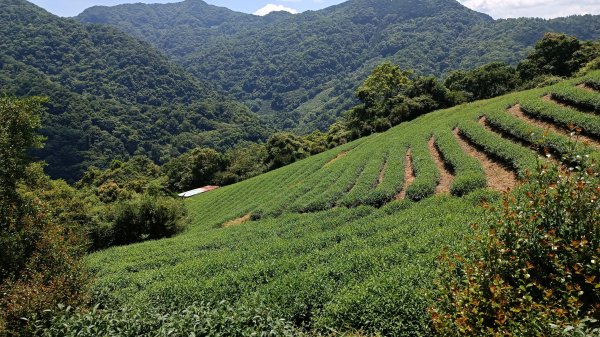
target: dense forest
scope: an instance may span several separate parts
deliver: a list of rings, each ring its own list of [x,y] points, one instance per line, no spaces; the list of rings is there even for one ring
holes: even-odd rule
[[[137,40],[113,28],[80,23],[74,20],[59,18],[23,0],[3,0],[0,9],[0,21],[7,24],[0,25],[0,85],[3,94],[22,96],[40,95],[49,98],[45,104],[49,111],[42,116],[44,128],[41,133],[47,138],[46,147],[35,151],[35,155],[48,163],[47,172],[54,177],[75,181],[89,166],[107,167],[113,159],[126,159],[133,155],[145,155],[159,164],[197,146],[204,145],[219,149],[226,149],[242,141],[263,141],[269,132],[266,124],[244,106],[215,92],[208,84],[198,81],[163,56],[148,44]]]
[[[496,60],[515,65],[525,57],[536,41],[549,31],[562,32],[587,40],[600,38],[600,18],[596,16],[576,16],[551,20],[527,19],[494,20],[488,16],[468,9],[455,0],[417,0],[403,1],[353,0],[318,11],[311,11],[297,15],[274,13],[262,18],[209,5],[200,0],[188,0],[179,3],[160,5],[145,5],[141,4],[90,8],[78,16],[78,20],[112,25],[149,42],[172,58],[199,79],[210,81],[226,92],[230,93],[254,111],[271,117],[280,128],[308,133],[318,129],[324,131],[347,109],[356,103],[353,93],[376,65],[386,60],[399,65],[404,69],[414,69],[418,75],[443,76],[453,70],[474,68]]]

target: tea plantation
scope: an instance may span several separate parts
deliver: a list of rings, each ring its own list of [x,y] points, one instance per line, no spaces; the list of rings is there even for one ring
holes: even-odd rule
[[[431,305],[436,259],[443,249],[460,251],[471,224],[480,221],[483,211],[480,201],[496,199],[499,193],[492,191],[513,188],[520,177],[546,159],[546,152],[553,158],[573,149],[577,155],[600,157],[600,72],[593,72],[584,77],[550,86],[434,112],[380,134],[373,135],[246,181],[186,200],[191,222],[188,231],[174,238],[114,248],[91,255],[87,262],[96,277],[93,287],[96,302],[107,308],[129,308],[157,313],[173,312],[197,303],[209,306],[229,305],[235,308],[268,308],[269,313],[294,325],[324,334],[346,331],[403,336],[422,336],[432,333],[427,308]],[[573,143],[575,131],[581,131],[581,141]],[[172,334],[184,333],[175,327]]]

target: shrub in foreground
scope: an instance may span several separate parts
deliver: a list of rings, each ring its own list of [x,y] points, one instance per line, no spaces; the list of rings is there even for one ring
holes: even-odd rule
[[[489,233],[476,236],[469,256],[442,257],[442,271],[436,281],[442,294],[431,311],[435,327],[441,336],[547,336],[568,334],[569,331],[592,331],[600,310],[600,200],[599,167],[583,158],[571,158],[562,166],[542,165],[519,191],[505,196],[502,205],[491,212]]]

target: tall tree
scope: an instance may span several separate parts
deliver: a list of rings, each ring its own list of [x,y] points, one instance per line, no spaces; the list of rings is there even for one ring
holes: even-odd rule
[[[85,250],[86,241],[79,228],[70,224],[61,210],[70,206],[72,188],[59,184],[52,187],[56,189],[55,193],[47,193],[46,188],[36,191],[31,189],[24,181],[38,177],[43,180],[42,165],[30,165],[27,155],[29,149],[42,146],[42,138],[35,132],[40,126],[40,118],[43,100],[38,98],[19,99],[3,96],[0,100],[0,190],[0,335],[11,335],[21,330],[23,322],[22,318],[35,313],[40,314],[43,310],[51,309],[59,303],[70,304],[80,303],[82,291],[88,280],[80,259]],[[42,194],[54,194],[50,203]],[[42,184],[36,181],[32,186]]]
[[[535,49],[527,58],[527,60],[519,65],[519,70],[523,78],[533,78],[541,75],[570,76],[581,67],[581,60],[574,56],[581,48],[581,42],[573,36],[559,33],[546,33],[542,39],[536,43]]]
[[[0,137],[0,205],[8,201],[14,201],[16,182],[24,176],[25,168],[29,161],[27,155],[29,149],[42,147],[42,138],[38,135],[37,131],[41,126],[41,117],[43,98],[16,99],[4,96],[0,98]]]

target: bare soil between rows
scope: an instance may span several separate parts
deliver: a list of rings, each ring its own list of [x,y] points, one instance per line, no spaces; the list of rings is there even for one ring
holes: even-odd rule
[[[461,147],[465,152],[478,160],[481,164],[486,175],[487,187],[499,191],[505,191],[514,188],[518,183],[517,175],[511,170],[506,167],[506,165],[488,155],[484,152],[479,150],[460,134],[460,131],[457,127],[453,132]]]
[[[395,199],[398,200],[404,199],[406,196],[406,191],[411,184],[413,183],[416,178],[413,168],[412,161],[411,151],[409,147],[406,152],[405,167],[405,175],[404,173],[405,178],[404,185],[402,189]]]
[[[440,179],[438,184],[436,188],[436,194],[446,193],[450,193],[450,189],[454,175],[444,160],[435,143],[435,139],[432,137],[428,142],[428,148],[440,173]]]

